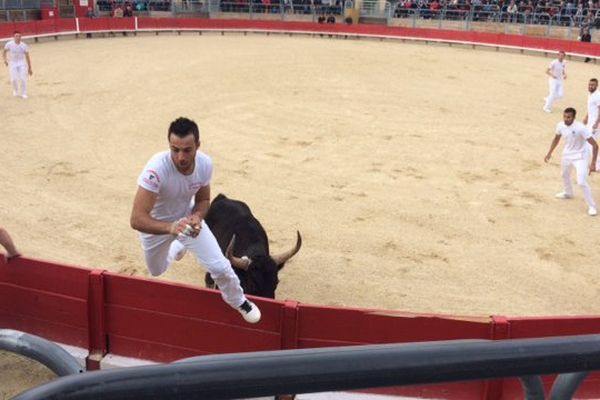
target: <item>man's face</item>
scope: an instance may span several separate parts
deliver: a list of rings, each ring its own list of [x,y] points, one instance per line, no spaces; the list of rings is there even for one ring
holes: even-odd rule
[[[558,58],[561,61],[563,61],[565,57],[565,53],[561,51],[560,53],[559,51]]]
[[[588,84],[588,89],[590,93],[591,93],[595,92],[598,86],[598,83],[594,81],[590,81]]]
[[[15,43],[19,44],[21,41],[21,34],[19,33],[15,33],[14,35],[14,39]]]
[[[563,115],[563,118],[565,125],[570,126],[573,122],[575,117],[574,117],[573,113],[567,112],[566,111]]]
[[[200,144],[195,142],[194,135],[191,133],[182,138],[176,135],[172,134],[169,135],[169,141],[171,157],[179,172],[186,174],[193,171],[196,152]]]

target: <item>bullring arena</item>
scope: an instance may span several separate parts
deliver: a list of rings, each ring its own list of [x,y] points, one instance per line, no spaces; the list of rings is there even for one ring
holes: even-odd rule
[[[137,177],[149,156],[166,148],[166,128],[179,115],[195,119],[200,124],[202,148],[215,162],[212,196],[221,193],[248,203],[268,231],[274,252],[291,247],[298,229],[305,241],[300,252],[282,271],[277,297],[305,303],[427,313],[478,316],[593,315],[599,310],[596,240],[598,219],[589,217],[579,191],[573,201],[555,201],[554,193],[560,191],[559,150],[547,166],[543,161],[563,107],[574,106],[584,117],[588,79],[600,76],[596,65],[573,60],[568,65],[565,97],[549,115],[540,110],[548,88],[544,72],[553,54],[516,52],[422,43],[256,34],[165,33],[29,43],[34,71],[27,100],[12,98],[6,74],[1,88],[3,119],[0,219],[26,256],[72,265],[104,269],[128,275],[148,277],[136,233],[128,225]],[[44,368],[4,353],[0,366],[0,376],[9,384],[0,391],[5,399],[55,377]],[[202,286],[203,271],[189,255],[159,279]],[[600,179],[594,173],[590,179],[596,198],[600,198]]]

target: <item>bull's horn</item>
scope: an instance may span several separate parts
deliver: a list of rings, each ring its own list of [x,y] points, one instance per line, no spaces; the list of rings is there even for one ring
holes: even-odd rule
[[[278,267],[279,266],[280,266],[287,261],[292,257],[300,250],[302,243],[302,239],[300,234],[298,230],[297,232],[297,241],[295,247],[288,251],[281,254],[276,255],[272,256],[272,258]]]
[[[247,270],[250,265],[252,260],[245,256],[241,258],[236,257],[232,253],[236,237],[234,233],[226,249],[225,256],[230,262],[233,267],[238,269]]]

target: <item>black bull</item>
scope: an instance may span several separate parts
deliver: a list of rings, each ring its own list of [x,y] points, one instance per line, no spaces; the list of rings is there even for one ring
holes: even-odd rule
[[[217,240],[221,250],[230,261],[235,272],[239,278],[242,287],[246,294],[270,298],[275,298],[275,293],[278,283],[278,272],[283,268],[285,263],[299,251],[302,243],[300,234],[298,231],[296,245],[290,250],[278,255],[270,256],[268,237],[260,222],[254,217],[249,207],[243,202],[230,199],[220,193],[212,202],[205,220]],[[214,282],[207,272],[205,279],[206,287],[214,287]]]

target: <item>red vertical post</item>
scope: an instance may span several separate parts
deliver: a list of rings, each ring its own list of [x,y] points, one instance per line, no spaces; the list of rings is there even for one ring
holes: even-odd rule
[[[281,312],[281,326],[280,330],[281,336],[281,349],[296,349],[298,346],[298,310],[299,303],[291,300],[285,300]]]
[[[105,324],[104,283],[104,270],[92,270],[89,275],[88,300],[88,346],[89,354],[86,360],[86,368],[89,370],[96,370],[100,368],[100,362],[108,350]]]
[[[490,326],[490,339],[495,340],[502,340],[510,338],[510,324],[507,318],[502,316],[492,316]],[[502,399],[503,391],[503,379],[497,379],[495,380],[489,380],[485,381],[482,399],[489,400],[498,400]]]

